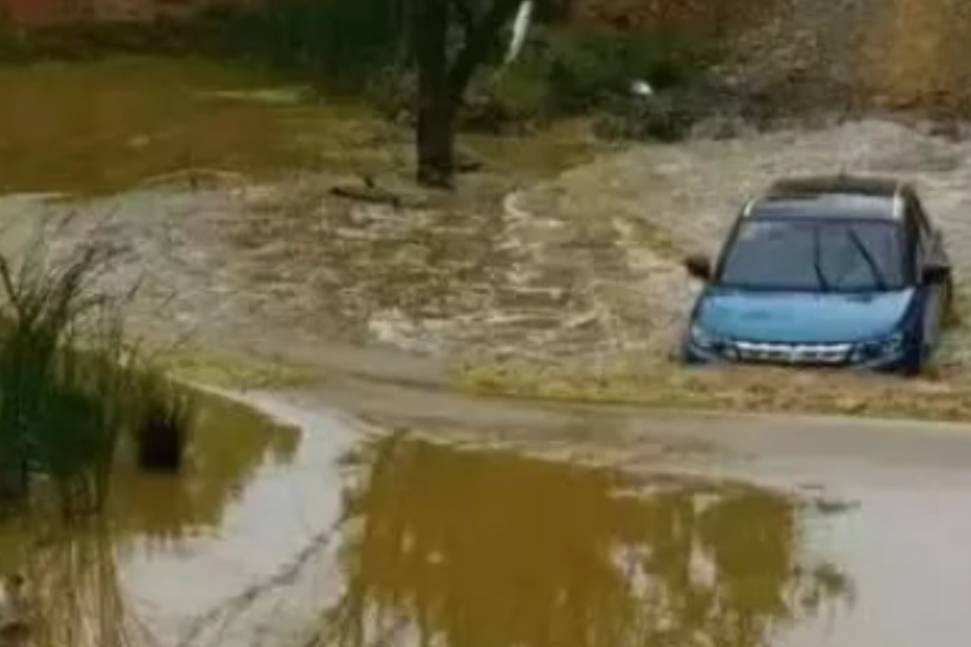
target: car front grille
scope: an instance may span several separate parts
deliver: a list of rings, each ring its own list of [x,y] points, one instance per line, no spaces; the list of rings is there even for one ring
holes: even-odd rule
[[[740,361],[785,364],[827,365],[836,365],[844,363],[848,360],[852,348],[852,344],[792,344],[748,342],[736,341],[733,345]]]

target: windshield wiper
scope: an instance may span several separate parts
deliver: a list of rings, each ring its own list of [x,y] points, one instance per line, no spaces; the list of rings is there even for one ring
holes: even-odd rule
[[[876,261],[853,227],[847,227],[847,233],[849,237],[864,258],[874,278],[874,280],[879,290],[884,291],[887,289],[887,282]]]
[[[831,291],[831,287],[823,269],[820,256],[820,236],[818,228],[814,230],[814,245],[813,262],[815,271],[821,288],[823,292],[827,292]]]

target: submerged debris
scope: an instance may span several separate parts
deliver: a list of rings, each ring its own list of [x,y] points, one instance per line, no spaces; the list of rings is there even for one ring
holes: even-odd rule
[[[148,388],[147,403],[138,432],[138,462],[143,469],[173,472],[177,472],[181,470],[193,417],[193,406],[190,396],[168,382],[150,376]]]

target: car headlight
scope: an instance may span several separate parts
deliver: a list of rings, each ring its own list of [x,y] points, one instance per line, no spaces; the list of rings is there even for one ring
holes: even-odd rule
[[[690,335],[692,344],[697,348],[701,350],[713,352],[722,352],[726,349],[727,343],[726,339],[708,331],[698,324],[694,324],[691,328]]]
[[[896,356],[902,353],[904,349],[906,339],[904,333],[897,333],[888,337],[877,340],[863,342],[856,345],[853,352],[852,359],[854,362],[861,363],[880,360]]]

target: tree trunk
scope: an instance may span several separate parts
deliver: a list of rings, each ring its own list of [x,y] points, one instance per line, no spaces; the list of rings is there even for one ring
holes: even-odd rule
[[[27,464],[22,460],[10,455],[0,455],[0,502],[22,499],[27,494],[28,480]]]
[[[473,21],[467,16],[457,13],[464,23],[464,45],[450,63],[449,57],[448,38],[454,0],[413,0],[413,20],[414,46],[418,67],[418,181],[426,185],[445,188],[450,187],[455,169],[453,148],[457,118],[465,90],[478,66],[487,58],[490,47],[502,26],[515,12],[522,0],[493,0],[488,10],[480,19]]]
[[[417,149],[418,155],[418,181],[423,184],[440,187],[450,187],[453,170],[454,119],[457,112],[449,79],[447,41],[450,17],[450,0],[419,0],[415,3],[414,20],[415,47],[419,72]]]
[[[442,188],[450,188],[455,167],[454,160],[454,149],[456,108],[447,97],[437,97],[420,106],[418,121],[418,179],[422,184]]]

